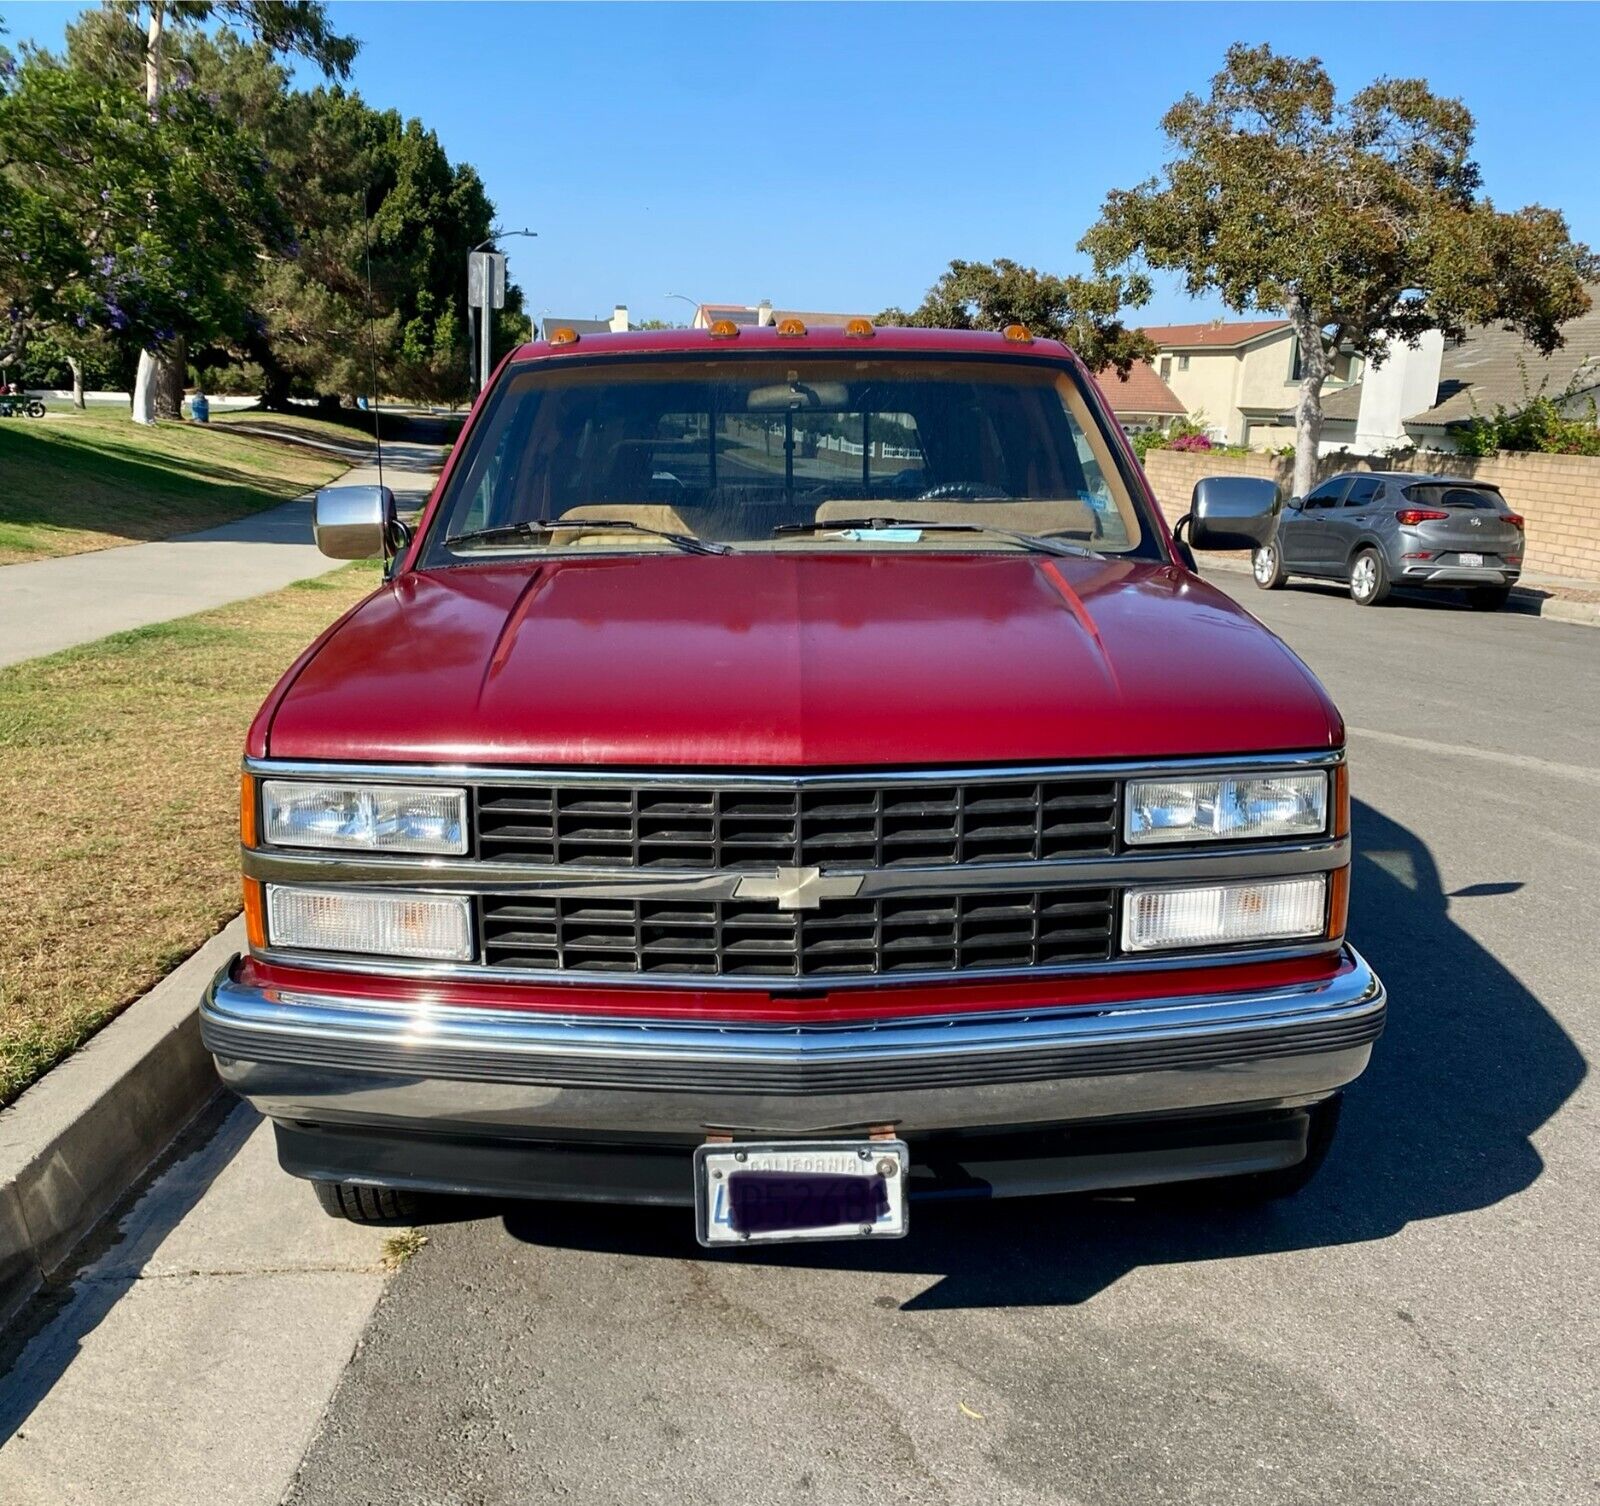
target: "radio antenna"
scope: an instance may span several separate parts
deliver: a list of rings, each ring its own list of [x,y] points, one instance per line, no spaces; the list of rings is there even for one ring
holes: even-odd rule
[[[378,388],[379,370],[372,285],[372,269],[370,239],[370,222],[368,201],[370,190],[370,184],[363,189],[363,226],[368,334],[372,395],[371,401],[379,487],[384,485],[381,427],[381,405]]]

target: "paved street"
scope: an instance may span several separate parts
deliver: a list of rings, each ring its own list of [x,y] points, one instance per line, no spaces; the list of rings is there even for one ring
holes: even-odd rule
[[[353,1272],[318,1317],[339,1350],[363,1334],[294,1479],[261,1440],[278,1415],[296,1440],[331,1379],[326,1342],[291,1407],[269,1386],[241,1395],[234,1415],[263,1464],[253,1496],[230,1485],[229,1499],[335,1506],[351,1503],[878,1503],[1536,1503],[1594,1500],[1600,1492],[1600,1339],[1594,1274],[1600,1249],[1600,1125],[1586,1063],[1600,1048],[1593,939],[1600,933],[1600,634],[1592,629],[1406,602],[1367,612],[1316,586],[1259,594],[1244,575],[1215,576],[1286,638],[1323,676],[1351,722],[1358,853],[1352,934],[1389,983],[1393,1013],[1370,1073],[1350,1094],[1340,1140],[1320,1178],[1292,1204],[1245,1213],[1083,1199],[918,1209],[907,1241],[712,1258],[696,1248],[687,1214],[526,1205],[437,1226],[371,1310],[370,1275]],[[242,1466],[198,1416],[188,1432],[163,1421],[155,1479],[190,1480],[191,1455],[236,1483]],[[143,1403],[81,1446],[73,1500],[134,1500],[125,1471],[117,1492],[87,1488],[96,1450],[139,1449]],[[255,1179],[215,1176],[193,1210],[230,1229],[226,1198],[262,1197]],[[194,1245],[183,1269],[225,1268],[241,1255]],[[40,1347],[71,1384],[70,1344]],[[369,1246],[343,1257],[366,1270]],[[240,1384],[219,1362],[216,1386]]]
[[[0,666],[55,652],[107,636],[213,608],[338,569],[341,563],[322,556],[313,543],[309,496],[200,532],[166,540],[0,567]],[[395,492],[401,511],[422,505],[447,451],[438,445],[403,443],[384,445],[384,479]],[[362,464],[334,484],[376,484],[377,466]]]

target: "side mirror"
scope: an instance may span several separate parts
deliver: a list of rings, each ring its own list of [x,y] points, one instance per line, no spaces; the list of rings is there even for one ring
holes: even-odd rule
[[[1302,509],[1304,505],[1305,499],[1299,496],[1294,496],[1289,498],[1285,505],[1285,510],[1290,511],[1298,511]]]
[[[1280,502],[1277,483],[1261,478],[1224,476],[1203,478],[1194,487],[1191,500],[1189,539],[1194,548],[1203,550],[1252,550],[1271,541],[1276,529]]]
[[[313,526],[316,545],[323,554],[336,559],[365,559],[387,554],[396,529],[396,504],[392,491],[385,486],[346,486],[325,488],[317,492],[314,503]]]

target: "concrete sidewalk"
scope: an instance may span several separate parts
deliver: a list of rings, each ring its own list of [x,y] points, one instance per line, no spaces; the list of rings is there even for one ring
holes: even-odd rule
[[[167,540],[0,567],[0,667],[48,654],[117,633],[187,615],[274,590],[340,567],[316,551],[311,530],[310,496],[205,531]],[[447,452],[441,446],[406,443],[384,445],[384,480],[395,492],[402,511],[422,505]],[[363,463],[334,484],[376,484],[377,465]]]
[[[199,1127],[121,1220],[103,1250],[51,1304],[42,1300],[22,1321],[21,1352],[0,1352],[0,1500],[8,1506],[274,1506],[281,1500],[385,1284],[384,1247],[393,1230],[356,1227],[324,1216],[308,1186],[284,1175],[276,1165],[270,1127],[237,1102],[220,1121]]]

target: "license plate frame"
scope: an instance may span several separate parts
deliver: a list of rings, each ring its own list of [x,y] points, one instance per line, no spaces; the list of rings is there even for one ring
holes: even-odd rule
[[[1476,552],[1458,552],[1458,562],[1461,567],[1468,568],[1482,568],[1484,564],[1484,554]]]
[[[734,1248],[783,1243],[898,1238],[908,1233],[909,1213],[907,1190],[910,1167],[909,1147],[899,1139],[860,1139],[708,1142],[695,1149],[693,1169],[697,1241],[706,1248]],[[735,1174],[770,1174],[791,1179],[847,1177],[877,1178],[886,1196],[885,1212],[870,1223],[862,1221],[739,1230],[734,1202]]]

